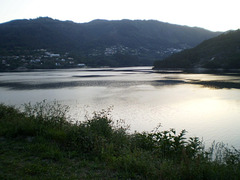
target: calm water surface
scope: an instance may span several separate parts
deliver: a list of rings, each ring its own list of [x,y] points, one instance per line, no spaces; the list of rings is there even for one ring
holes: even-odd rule
[[[11,105],[19,105],[30,102],[35,103],[46,99],[50,102],[56,100],[63,104],[69,105],[71,116],[78,120],[83,120],[86,113],[90,115],[94,111],[99,111],[113,106],[112,114],[113,120],[123,119],[130,127],[130,132],[139,131],[151,131],[161,123],[161,129],[166,130],[170,128],[174,128],[179,132],[183,129],[187,130],[189,136],[197,136],[201,138],[208,144],[214,140],[228,144],[240,149],[240,75],[230,73],[222,75],[204,74],[182,73],[178,71],[158,72],[151,70],[151,67],[132,67],[130,68],[79,69],[59,70],[41,70],[30,72],[8,73],[0,73],[0,102]]]

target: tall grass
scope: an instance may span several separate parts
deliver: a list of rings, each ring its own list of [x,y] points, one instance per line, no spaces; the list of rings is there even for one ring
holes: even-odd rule
[[[83,122],[71,122],[67,116],[69,108],[56,102],[50,103],[44,101],[33,105],[29,104],[25,104],[23,112],[14,107],[0,104],[0,138],[13,141],[20,139],[25,139],[28,144],[27,147],[28,155],[37,157],[44,160],[53,160],[59,162],[63,159],[74,159],[80,161],[91,161],[102,164],[105,170],[112,172],[115,178],[124,179],[238,179],[240,176],[240,151],[234,148],[230,148],[223,144],[219,143],[213,143],[209,149],[205,149],[201,140],[197,137],[186,138],[186,133],[185,129],[178,133],[173,129],[162,131],[157,130],[149,133],[128,133],[128,126],[120,122],[116,123],[112,119],[108,110],[104,110],[94,113],[91,119],[87,119]],[[94,171],[94,167],[90,170]]]

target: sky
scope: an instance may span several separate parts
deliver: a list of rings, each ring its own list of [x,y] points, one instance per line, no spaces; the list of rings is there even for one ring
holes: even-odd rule
[[[50,17],[54,19],[65,20],[70,20],[79,23],[88,22],[95,19],[118,20],[124,19],[139,20],[157,20],[174,24],[185,25],[193,27],[201,27],[213,31],[220,31],[235,30],[240,28],[240,0],[0,0],[0,23],[8,22],[15,19],[33,19],[39,17]]]

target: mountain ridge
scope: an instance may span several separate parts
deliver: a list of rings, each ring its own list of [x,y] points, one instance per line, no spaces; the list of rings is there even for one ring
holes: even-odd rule
[[[59,53],[69,53],[81,60],[81,62],[91,65],[124,66],[133,65],[151,65],[157,59],[162,59],[177,51],[193,47],[205,40],[220,34],[220,32],[212,32],[202,28],[182,26],[153,20],[116,20],[112,21],[106,20],[94,20],[87,23],[77,23],[70,21],[62,21],[46,17],[39,17],[41,18],[26,20],[16,20],[0,24],[0,56],[8,55],[10,51],[12,54],[21,53],[27,50],[32,51],[38,49],[47,49],[47,50]]]

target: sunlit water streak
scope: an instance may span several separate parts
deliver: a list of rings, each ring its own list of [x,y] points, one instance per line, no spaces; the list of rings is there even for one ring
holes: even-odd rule
[[[77,120],[83,120],[87,112],[90,116],[93,111],[98,111],[113,106],[112,117],[114,120],[121,119],[125,120],[126,124],[130,124],[130,131],[151,131],[161,123],[161,129],[166,130],[170,128],[175,128],[178,132],[185,128],[188,132],[188,135],[202,137],[207,144],[211,143],[213,140],[225,142],[240,149],[240,89],[238,88],[240,81],[240,77],[234,75],[230,76],[222,75],[206,74],[164,73],[156,73],[149,67],[134,67],[132,68],[125,68],[85,69],[51,70],[15,73],[0,73],[0,102],[12,105],[19,105],[29,102],[35,103],[46,99],[50,102],[56,100],[63,104],[69,105],[71,116]],[[214,86],[205,84],[197,84],[194,82],[203,82],[213,81]],[[218,82],[226,82],[222,86]],[[236,88],[230,88],[232,84]],[[227,84],[227,88],[223,87]]]

